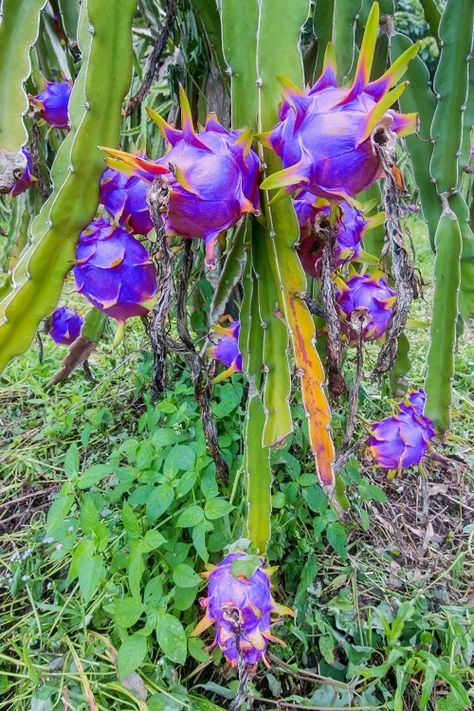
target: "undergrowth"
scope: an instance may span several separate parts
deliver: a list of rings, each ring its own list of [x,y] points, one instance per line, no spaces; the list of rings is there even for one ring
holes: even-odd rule
[[[91,358],[94,384],[77,372],[61,388],[45,389],[63,354],[45,335],[43,362],[34,348],[12,364],[2,381],[0,418],[2,491],[0,497],[0,708],[16,711],[148,709],[156,710],[227,708],[237,689],[236,672],[223,670],[219,651],[207,649],[211,638],[197,639],[189,635],[202,614],[198,602],[205,584],[199,575],[208,563],[217,562],[235,539],[244,548],[242,443],[244,383],[238,375],[214,388],[213,412],[218,425],[220,446],[229,468],[229,482],[217,481],[214,464],[207,452],[190,381],[177,362],[170,367],[170,386],[167,395],[154,404],[149,395],[151,361],[144,331],[138,321],[117,350],[106,340]],[[390,482],[365,459],[363,445],[369,423],[390,413],[388,387],[367,377],[361,395],[355,446],[340,471],[350,509],[343,524],[315,480],[301,405],[293,402],[295,430],[283,448],[274,452],[273,534],[267,562],[280,566],[274,577],[274,598],[296,610],[296,619],[278,622],[274,632],[287,646],[272,645],[269,669],[262,665],[253,679],[254,708],[369,709],[459,711],[473,707],[472,565],[472,488],[466,464],[472,452],[472,394],[468,392],[473,350],[466,333],[458,350],[453,433],[421,469]],[[432,259],[421,220],[411,221],[420,269],[425,276],[425,300],[413,306],[409,382],[415,388],[422,384],[430,299]],[[336,442],[343,439],[345,423],[342,411],[335,407],[333,425]],[[370,372],[371,352],[364,367]]]

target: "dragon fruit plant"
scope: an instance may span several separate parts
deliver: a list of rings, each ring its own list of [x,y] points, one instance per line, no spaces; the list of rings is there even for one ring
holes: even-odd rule
[[[427,397],[423,388],[408,395],[404,402],[398,403],[398,413],[372,425],[368,442],[368,450],[376,465],[396,473],[403,469],[419,464],[435,435],[432,419],[422,415]]]
[[[64,306],[56,308],[51,317],[49,334],[56,343],[62,345],[70,345],[77,339],[81,332],[83,322],[83,318],[76,312]]]
[[[231,321],[228,326],[214,325],[211,330],[217,335],[217,343],[209,348],[208,355],[226,366],[226,370],[214,379],[214,384],[233,374],[238,372],[242,372],[243,364],[242,354],[240,352],[238,343],[240,332],[240,321]]]
[[[342,324],[342,328],[351,343],[358,343],[360,336],[364,342],[379,339],[389,326],[396,297],[396,293],[388,284],[385,277],[367,274],[351,276],[345,283],[341,278],[336,278],[336,304]]]
[[[300,227],[300,240],[297,250],[303,267],[307,273],[315,278],[321,278],[322,260],[325,232],[330,225],[331,204],[323,198],[318,198],[308,190],[300,190],[294,198],[294,206]],[[365,233],[382,222],[384,218],[383,212],[369,217],[364,215],[362,211],[343,200],[338,207],[336,215],[336,240],[333,253],[334,257],[334,267],[340,267],[360,256],[362,247],[362,241]]]
[[[304,90],[282,77],[284,99],[279,112],[280,120],[269,133],[260,136],[263,143],[274,150],[281,159],[284,169],[266,178],[261,185],[263,189],[283,188],[287,193],[303,187],[318,196],[337,202],[344,199],[350,202],[353,196],[369,187],[382,173],[382,167],[374,145],[416,132],[417,120],[415,114],[402,114],[390,109],[406,88],[407,81],[393,88],[406,70],[408,63],[417,53],[418,45],[412,45],[378,80],[370,81],[379,22],[379,4],[374,3],[367,21],[353,84],[349,87],[338,86],[335,54],[331,43],[327,48],[322,74],[310,89]]]
[[[147,235],[153,227],[153,222],[151,218],[146,199],[147,184],[138,177],[127,174],[109,167],[102,175],[100,181],[100,202],[114,219],[135,234]]]
[[[246,665],[255,665],[261,660],[268,665],[265,655],[269,641],[284,643],[271,634],[272,614],[278,616],[284,614],[294,615],[293,611],[275,602],[271,593],[270,575],[275,571],[263,568],[263,558],[259,558],[259,564],[249,577],[239,571],[234,572],[236,563],[243,561],[249,556],[241,552],[229,553],[217,566],[210,566],[210,570],[202,575],[208,579],[207,597],[200,599],[200,604],[206,611],[204,616],[192,633],[196,637],[214,624],[215,637],[212,647],[219,646],[230,666],[236,667],[241,657]]]
[[[94,220],[80,233],[77,248],[74,275],[78,292],[85,296],[96,308],[123,324],[128,318],[146,315],[151,307],[157,288],[156,271],[148,251],[138,240],[121,225],[111,224],[107,219],[100,217]]]
[[[220,124],[215,115],[209,114],[203,130],[196,132],[193,125],[189,104],[182,88],[180,90],[182,131],[173,127],[154,111],[147,112],[159,126],[170,148],[157,162],[112,149],[104,149],[110,155],[133,167],[136,175],[149,182],[159,175],[168,188],[167,204],[163,209],[163,218],[166,235],[176,235],[188,238],[202,238],[205,244],[206,264],[212,266],[215,262],[215,242],[219,235],[236,224],[245,213],[259,214],[258,180],[260,164],[256,154],[250,147],[253,134],[249,131],[229,131]]]
[[[39,116],[47,122],[50,126],[58,128],[67,128],[69,121],[68,106],[71,93],[71,87],[68,81],[57,82],[47,81],[42,92],[34,96],[30,97],[31,102],[37,107]]]
[[[29,150],[23,146],[22,151],[26,159],[26,166],[22,176],[16,180],[10,192],[10,195],[17,196],[25,191],[35,184],[37,179],[32,173],[31,155]]]

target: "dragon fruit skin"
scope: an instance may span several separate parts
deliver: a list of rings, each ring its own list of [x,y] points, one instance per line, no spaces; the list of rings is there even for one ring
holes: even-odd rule
[[[216,325],[211,329],[216,333],[218,338],[217,343],[209,348],[208,355],[223,364],[228,368],[213,382],[217,382],[234,373],[242,372],[243,366],[242,354],[239,349],[238,343],[240,332],[240,321],[231,321],[227,327]]]
[[[111,225],[109,221],[103,218],[97,218],[81,232],[77,247],[74,273],[77,289],[83,295],[97,308],[118,321],[123,322],[130,317],[147,315],[157,289],[156,270],[146,248],[121,225]]]
[[[379,422],[372,424],[368,444],[368,450],[377,466],[388,470],[397,471],[419,464],[435,435],[433,424],[430,419],[422,414],[426,396],[423,389],[410,394],[405,401],[398,404],[398,413]]]
[[[272,623],[271,614],[294,614],[291,610],[276,603],[272,598],[270,579],[271,572],[263,568],[263,558],[250,579],[243,576],[235,577],[232,572],[232,564],[237,559],[246,557],[245,553],[235,552],[229,554],[209,572],[203,575],[208,578],[207,597],[200,599],[200,604],[206,611],[204,617],[193,631],[191,636],[197,636],[213,624],[216,636],[212,647],[219,646],[230,666],[236,666],[239,661],[239,649],[245,663],[253,666],[261,660],[266,661],[265,655],[269,641],[282,642],[271,634],[270,627]]]
[[[112,149],[103,149],[113,157],[123,161],[134,168],[135,175],[151,182],[158,174],[169,188],[168,203],[162,214],[166,235],[193,238],[198,237],[204,239],[207,265],[213,266],[215,262],[214,248],[217,237],[227,229],[234,226],[245,213],[259,214],[258,181],[260,166],[257,154],[250,149],[252,134],[248,131],[227,131],[212,113],[208,117],[204,129],[196,133],[193,125],[188,101],[181,87],[180,91],[182,131],[174,128],[155,112],[149,111],[150,116],[157,122],[170,148],[161,159],[155,162]]]
[[[262,141],[276,152],[283,164],[283,170],[268,177],[261,185],[262,189],[284,188],[288,193],[297,188],[305,188],[317,195],[335,201],[350,198],[367,188],[381,175],[382,167],[373,142],[380,142],[415,132],[417,121],[415,114],[399,114],[389,108],[406,89],[407,81],[392,89],[418,50],[418,45],[411,46],[380,79],[370,82],[370,78],[379,23],[379,4],[374,3],[367,22],[354,80],[351,87],[338,87],[334,50],[328,45],[322,74],[312,88],[303,91],[287,80],[281,79],[284,89],[284,100],[280,109],[280,121],[269,134],[262,135]]]
[[[83,318],[74,311],[64,306],[55,309],[51,316],[51,320],[49,334],[54,341],[60,345],[70,345],[77,339],[81,331],[83,323]]]
[[[353,318],[360,315],[364,317],[361,336],[363,341],[375,340],[381,337],[388,327],[391,319],[393,308],[396,298],[396,292],[390,288],[386,280],[382,277],[376,277],[369,274],[351,276],[345,283],[340,279],[336,279],[336,304],[342,323],[342,328],[351,343],[358,342],[359,333],[353,324]]]
[[[71,87],[68,81],[58,82],[47,81],[42,92],[30,98],[32,102],[36,105],[39,110],[39,114],[50,126],[58,128],[67,128],[69,123],[68,108],[69,100],[71,92]]]
[[[22,151],[25,156],[27,161],[25,170],[23,174],[20,178],[16,180],[14,185],[10,192],[10,195],[17,196],[24,192],[36,183],[37,178],[32,174],[31,169],[32,168],[31,161],[31,156],[30,152],[27,148],[23,147]]]
[[[100,181],[100,203],[104,205],[108,213],[121,224],[125,225],[129,230],[135,234],[147,235],[153,227],[153,222],[151,218],[146,199],[147,184],[135,176],[125,174],[109,167],[102,175]]]
[[[314,194],[304,189],[295,197],[294,204],[295,211],[300,225],[300,240],[297,250],[303,267],[307,273],[315,278],[321,278],[322,259],[324,239],[320,232],[321,228],[329,226],[329,218],[331,209],[329,204],[318,206]],[[335,260],[335,266],[339,267],[356,258],[360,255],[362,240],[365,232],[374,222],[374,218],[365,218],[360,211],[343,200],[339,206],[340,213],[336,221],[336,241],[333,252]]]

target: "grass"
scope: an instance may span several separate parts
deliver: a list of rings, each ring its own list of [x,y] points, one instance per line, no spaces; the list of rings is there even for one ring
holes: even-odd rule
[[[227,708],[238,683],[234,672],[226,672],[218,653],[207,651],[202,641],[185,639],[201,615],[196,599],[204,586],[192,575],[223,555],[224,548],[242,535],[242,384],[239,377],[215,387],[214,410],[218,421],[220,445],[231,467],[230,485],[220,485],[205,449],[199,417],[188,378],[182,373],[161,401],[153,405],[147,393],[150,365],[145,334],[138,321],[116,350],[108,339],[90,358],[96,382],[90,384],[78,370],[62,387],[47,391],[46,385],[65,353],[44,336],[44,359],[40,362],[36,345],[12,364],[3,377],[0,414],[2,490],[0,494],[0,709],[15,711],[148,709]],[[437,446],[444,459],[428,459],[423,476],[414,470],[392,481],[371,467],[362,450],[341,471],[351,506],[346,526],[341,525],[314,479],[300,404],[294,402],[295,432],[274,456],[274,522],[268,562],[281,566],[275,577],[275,597],[297,610],[297,619],[277,624],[276,632],[288,647],[272,646],[270,670],[261,665],[250,686],[257,708],[374,709],[452,711],[471,708],[473,698],[472,639],[472,485],[466,463],[472,461],[473,409],[470,377],[474,351],[472,333],[465,333],[457,351],[453,429],[446,442]],[[369,349],[356,436],[363,443],[369,423],[392,411],[386,387],[370,379],[373,351]],[[414,305],[412,316],[418,322],[429,321],[433,261],[423,223],[415,218],[410,223],[426,297]],[[410,328],[410,387],[422,385],[429,329]],[[334,410],[334,432],[339,438],[345,429],[342,411]]]

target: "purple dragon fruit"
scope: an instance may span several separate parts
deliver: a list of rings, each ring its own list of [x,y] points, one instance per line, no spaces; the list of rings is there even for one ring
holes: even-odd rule
[[[147,186],[146,182],[135,176],[126,174],[109,167],[102,175],[100,181],[100,203],[104,205],[109,214],[121,224],[125,225],[131,231],[136,234],[146,235],[153,228],[153,224],[148,207],[146,198]]]
[[[49,125],[59,128],[67,128],[69,120],[68,111],[68,107],[71,91],[71,87],[68,81],[58,82],[47,81],[42,92],[30,98],[32,102],[38,108],[40,117],[44,119]]]
[[[339,314],[342,320],[342,328],[351,343],[358,343],[360,330],[363,341],[379,339],[389,326],[396,297],[396,292],[390,288],[385,278],[373,276],[367,273],[363,275],[354,275],[345,282],[338,278],[336,280],[336,302]]]
[[[246,553],[234,552],[226,556],[217,566],[213,566],[209,572],[203,575],[208,578],[208,597],[200,599],[201,606],[206,609],[204,617],[191,634],[196,637],[213,624],[215,631],[215,639],[212,647],[219,646],[230,666],[236,666],[241,655],[246,664],[255,666],[261,659],[266,663],[265,655],[269,641],[276,641],[284,644],[270,633],[270,627],[272,623],[271,614],[295,614],[289,609],[274,602],[271,593],[270,575],[273,571],[262,568],[264,559],[260,558],[260,564],[250,577],[233,574],[233,565],[235,561],[247,558]]]
[[[22,151],[26,158],[26,167],[23,174],[20,178],[16,180],[14,185],[10,192],[11,196],[16,196],[26,191],[30,187],[36,183],[37,178],[31,174],[31,167],[32,169],[31,160],[31,155],[29,150],[24,147]]]
[[[368,449],[373,459],[379,467],[397,472],[403,469],[419,464],[435,435],[432,421],[423,415],[423,410],[426,398],[425,391],[421,389],[410,394],[405,401],[398,404],[398,413],[379,422],[372,424],[368,444]]]
[[[284,188],[288,193],[297,188],[305,188],[317,195],[332,200],[349,199],[368,187],[381,175],[382,167],[376,149],[378,144],[415,132],[417,119],[415,114],[401,114],[389,109],[406,89],[407,81],[392,89],[404,73],[409,61],[416,55],[418,44],[411,46],[380,79],[371,82],[370,78],[379,23],[379,6],[374,2],[368,19],[352,87],[338,87],[334,50],[330,44],[327,49],[322,74],[312,88],[304,91],[282,78],[285,99],[280,107],[280,122],[267,134],[261,135],[261,140],[280,156],[284,169],[268,177],[260,186],[264,189]]]
[[[218,340],[216,344],[209,348],[208,353],[210,357],[224,364],[228,368],[213,380],[214,383],[219,382],[225,378],[237,372],[242,372],[242,355],[239,349],[238,343],[240,332],[240,321],[231,321],[227,327],[215,325],[211,328],[218,336]]]
[[[294,207],[300,226],[300,240],[297,250],[303,267],[308,274],[316,278],[320,278],[321,274],[323,249],[325,236],[324,232],[329,226],[329,220],[331,209],[330,203],[326,199],[316,198],[314,194],[307,190],[302,190],[295,196]],[[382,212],[370,217],[364,216],[362,212],[343,200],[338,207],[338,214],[336,218],[336,241],[333,254],[335,267],[339,267],[358,257],[361,251],[361,242],[366,231],[381,223],[384,217]]]
[[[191,238],[200,237],[205,241],[206,263],[211,266],[215,263],[214,247],[216,239],[222,232],[235,225],[244,213],[258,214],[259,199],[258,190],[259,160],[255,152],[250,149],[252,135],[250,131],[227,131],[213,114],[209,115],[204,129],[196,133],[193,125],[188,101],[181,87],[180,91],[182,131],[174,128],[155,112],[149,111],[150,116],[157,122],[170,148],[161,159],[155,162],[112,149],[104,149],[112,156],[134,167],[136,174],[149,182],[159,174],[168,188],[167,205],[162,209],[166,234]]]
[[[130,317],[146,315],[151,306],[151,302],[157,290],[156,271],[146,248],[121,225],[111,225],[107,219],[97,218],[81,232],[77,248],[74,275],[78,291],[86,297],[95,307],[122,323]]]
[[[77,339],[80,334],[83,323],[83,318],[76,312],[64,306],[55,309],[51,316],[51,320],[49,334],[54,341],[58,344],[66,345],[70,345]]]

